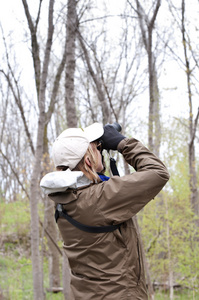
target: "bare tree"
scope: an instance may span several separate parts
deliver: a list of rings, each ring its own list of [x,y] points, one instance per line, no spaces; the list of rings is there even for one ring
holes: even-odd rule
[[[121,32],[118,32],[117,39],[110,40],[112,37],[108,25],[105,21],[101,26],[103,28],[97,28],[98,22],[94,30],[89,33],[90,40],[84,33],[86,27],[83,25],[87,22],[91,22],[95,23],[95,18],[87,19],[80,21],[80,28],[77,35],[82,52],[78,55],[82,58],[86,70],[82,79],[87,91],[88,81],[90,88],[87,93],[88,99],[86,104],[91,113],[93,120],[98,120],[104,124],[115,121],[120,122],[124,130],[125,130],[131,120],[131,123],[134,119],[131,113],[134,102],[139,93],[144,90],[143,85],[145,76],[143,76],[144,72],[141,71],[141,57],[142,53],[139,50],[139,46],[137,40],[131,39],[136,30],[136,25],[131,19],[128,23],[128,18],[125,17],[122,25]],[[105,20],[109,17],[105,14],[103,18]],[[84,80],[85,77],[87,81]]]
[[[186,69],[187,85],[188,94],[189,110],[189,139],[190,139],[188,147],[189,153],[189,175],[190,179],[189,182],[191,193],[191,205],[194,212],[198,217],[199,213],[199,204],[197,184],[196,162],[195,153],[195,145],[196,131],[198,122],[199,114],[199,107],[194,121],[193,116],[192,93],[191,85],[192,87],[192,82],[191,78],[192,74],[192,70],[190,66],[190,63],[188,53],[189,49],[191,49],[191,45],[187,37],[186,31],[185,14],[186,11],[185,6],[185,2],[186,1],[182,0],[181,5],[181,13],[182,11],[181,22],[182,42],[184,53],[185,65]]]
[[[41,5],[41,0],[40,3],[37,19],[36,18],[35,26],[30,14],[28,5],[26,0],[22,0],[28,24],[31,35],[31,43],[33,60],[34,64],[35,78],[38,101],[39,114],[37,134],[37,139],[35,151],[35,158],[31,177],[30,196],[31,218],[31,247],[33,270],[34,299],[44,299],[43,280],[43,274],[41,261],[39,247],[39,230],[38,205],[39,195],[38,185],[38,181],[40,177],[41,169],[41,163],[43,155],[43,144],[45,121],[45,113],[46,91],[46,87],[48,72],[53,33],[54,28],[53,23],[53,18],[54,0],[49,1],[48,29],[47,39],[46,43],[43,66],[41,70],[39,51],[39,47],[37,37],[37,29],[39,20]]]
[[[78,33],[78,37],[81,47],[83,51],[86,63],[90,74],[94,82],[96,89],[98,98],[102,109],[103,123],[104,125],[108,123],[110,114],[110,110],[107,103],[105,96],[104,90],[102,89],[102,85],[100,77],[95,73],[91,64],[91,62],[88,51],[86,47],[85,42],[79,31]]]
[[[129,0],[128,0],[127,1],[131,7],[136,13],[138,17],[141,33],[143,44],[147,53],[148,61],[149,90],[149,101],[148,134],[148,146],[155,154],[159,156],[160,144],[161,133],[160,118],[160,103],[159,94],[157,73],[156,64],[156,59],[155,54],[153,48],[153,32],[155,25],[156,18],[161,4],[160,0],[153,2],[152,6],[153,12],[151,18],[147,14],[144,10],[139,0],[136,0],[136,10]],[[152,284],[151,279],[148,263],[145,254],[143,253],[144,260],[147,278],[149,294],[150,299],[154,299],[154,292]],[[144,252],[143,248],[141,252]]]
[[[193,212],[197,217],[199,214],[199,203],[197,183],[197,171],[196,167],[195,146],[197,135],[196,137],[199,115],[199,106],[195,112],[194,109],[193,103],[194,99],[194,88],[197,95],[198,95],[197,87],[198,85],[197,72],[199,68],[197,56],[197,47],[198,46],[194,47],[195,39],[191,35],[192,31],[189,31],[189,26],[187,26],[186,13],[186,2],[183,0],[181,2],[181,7],[176,7],[173,2],[169,1],[169,9],[174,21],[177,28],[181,35],[181,43],[179,42],[180,47],[183,51],[184,57],[183,57],[176,53],[181,52],[176,49],[175,53],[173,49],[178,45],[170,46],[169,49],[175,59],[183,70],[186,77],[187,87],[188,102],[189,112],[188,118],[189,136],[188,151],[189,163],[189,185],[191,193],[190,196],[190,202]]]
[[[149,114],[148,121],[149,119],[148,126],[148,145],[151,150],[159,156],[160,142],[161,135],[160,114],[160,106],[158,82],[157,74],[156,61],[156,57],[153,48],[153,32],[155,27],[155,23],[159,9],[161,4],[161,0],[156,0],[152,5],[153,11],[152,15],[150,19],[146,12],[144,10],[139,0],[136,0],[136,10],[133,6],[129,0],[127,1],[130,5],[136,12],[138,17],[142,38],[143,43],[147,53],[148,59],[148,64],[149,86]]]
[[[49,200],[46,196],[44,200],[45,210],[45,219],[44,221],[45,227],[48,231],[47,237],[49,249],[49,281],[50,285],[49,290],[54,292],[59,291],[61,283],[60,280],[60,254],[57,248],[56,243],[58,242],[59,238],[57,227],[54,218],[54,205],[51,203],[49,203]],[[66,50],[67,40],[65,34],[65,46],[63,52],[62,58],[60,62],[56,71],[55,77],[53,79],[52,88],[52,92],[48,109],[45,115],[45,122],[43,144],[44,142],[43,149],[43,157],[42,166],[43,170],[42,171],[44,175],[53,169],[53,167],[49,155],[48,127],[54,110],[57,99],[61,77],[64,70],[65,65],[66,61]]]
[[[5,78],[8,84],[9,89],[17,106],[25,129],[26,137],[33,156],[35,153],[32,136],[29,126],[29,121],[27,117],[26,118],[27,113],[25,113],[27,99],[23,99],[25,95],[20,85],[20,78],[16,78],[15,71],[13,67],[10,62],[9,54],[7,48],[6,43],[4,37],[4,43],[6,51],[6,61],[8,70],[7,74],[3,69],[1,71]],[[52,217],[54,211],[54,207],[48,205],[49,201],[45,200],[44,202],[46,207],[45,209],[46,211],[48,206],[48,213],[44,215],[46,216],[46,221],[43,223],[47,225],[48,231],[47,231],[46,227],[44,231],[47,237],[49,248],[49,260],[51,267],[49,268],[50,272],[50,283],[51,287],[60,287],[59,256],[56,249],[56,245],[53,241],[57,241],[58,234],[57,227]],[[65,43],[65,47],[63,52],[63,56],[58,66],[52,86],[52,91],[49,106],[47,111],[45,114],[45,124],[43,142],[44,143],[43,150],[43,173],[49,172],[49,166],[52,164],[49,164],[48,146],[47,127],[51,119],[54,109],[57,97],[61,76],[64,69],[66,58],[66,41]],[[17,170],[23,169],[22,163],[22,159],[20,159],[20,149],[16,151],[17,157],[20,164],[20,169]],[[28,175],[24,180],[24,184],[18,186],[21,186],[26,195],[29,193],[25,187],[25,183],[28,179]],[[18,181],[18,177],[21,177],[21,173],[19,176],[16,172],[13,172],[13,170],[18,168],[10,167],[13,175]],[[4,157],[9,164],[9,167],[13,164],[7,154],[3,153]],[[24,170],[26,170],[27,174],[30,172],[27,168],[30,164],[30,156],[29,158],[29,162],[26,167],[24,166]],[[39,85],[39,77],[35,82]],[[10,176],[5,176],[6,178],[10,178]],[[38,53],[38,57],[40,57],[40,53]],[[39,74],[36,71],[35,74]],[[20,121],[16,124],[20,124]],[[23,161],[25,156],[23,155]],[[37,18],[39,21],[39,16]],[[25,153],[28,151],[26,149]],[[14,190],[17,192],[17,189]],[[39,66],[37,69],[39,70]]]
[[[66,111],[67,121],[68,127],[77,127],[77,118],[75,102],[74,90],[74,86],[75,62],[75,58],[76,40],[76,36],[78,25],[78,21],[76,9],[77,1],[75,0],[68,0],[67,5],[67,45],[66,54],[67,52],[66,59],[65,82],[65,97]]]

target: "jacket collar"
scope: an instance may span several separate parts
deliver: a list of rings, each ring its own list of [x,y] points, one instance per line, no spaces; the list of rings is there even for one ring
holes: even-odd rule
[[[70,188],[71,189],[76,189],[81,188],[81,187],[90,185],[92,182],[85,176],[83,172],[79,171],[72,171],[68,169],[65,171],[58,171],[49,173],[45,175],[42,179],[40,183],[40,185],[42,189],[45,194],[50,194],[59,192],[63,192]]]

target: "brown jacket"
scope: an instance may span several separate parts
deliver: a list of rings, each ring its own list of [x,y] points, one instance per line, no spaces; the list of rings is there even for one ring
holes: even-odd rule
[[[136,171],[131,174],[122,177],[114,176],[106,181],[75,189],[69,188],[65,192],[50,194],[49,197],[56,203],[61,203],[69,215],[79,222],[86,225],[101,226],[116,224],[124,222],[120,229],[107,233],[88,233],[78,229],[62,218],[58,218],[58,225],[64,242],[64,246],[69,262],[71,270],[71,287],[75,300],[125,300],[129,299],[134,300],[143,300],[148,299],[139,239],[132,217],[136,214],[151,200],[159,193],[169,179],[169,175],[167,170],[163,163],[140,142],[133,138],[129,139],[126,139],[120,142],[118,148],[124,157],[127,163],[134,167]]]

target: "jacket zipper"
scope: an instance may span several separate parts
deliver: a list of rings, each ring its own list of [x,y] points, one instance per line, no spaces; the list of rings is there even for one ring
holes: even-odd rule
[[[140,255],[139,240],[137,240],[137,249],[138,255],[139,267],[138,280],[137,285],[139,285],[139,283],[141,275],[141,264]]]

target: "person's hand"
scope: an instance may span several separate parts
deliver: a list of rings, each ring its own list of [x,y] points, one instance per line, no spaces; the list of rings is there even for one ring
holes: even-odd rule
[[[103,149],[110,150],[117,150],[117,147],[121,140],[123,140],[125,137],[116,130],[111,124],[108,124],[104,126],[104,133],[101,139],[103,143]]]

